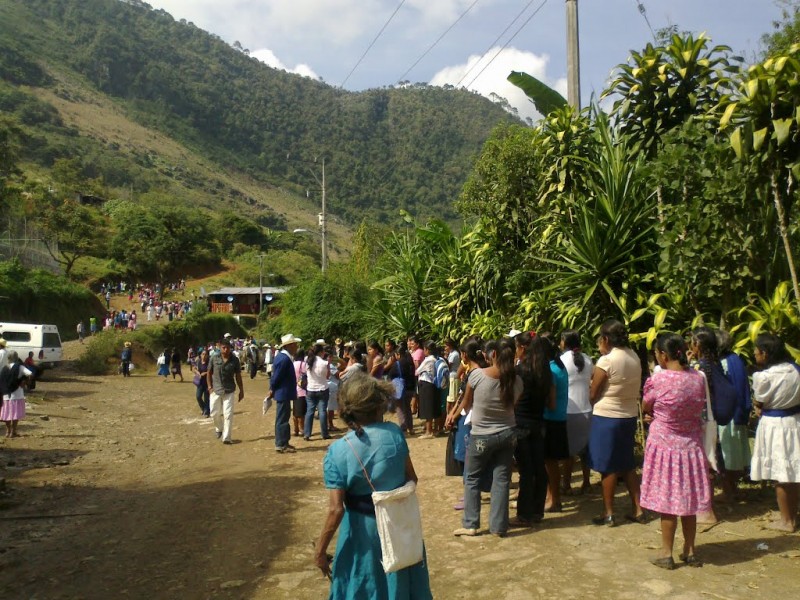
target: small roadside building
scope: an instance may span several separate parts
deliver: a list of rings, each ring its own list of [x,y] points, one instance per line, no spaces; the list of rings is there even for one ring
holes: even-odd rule
[[[265,287],[261,288],[257,287],[227,287],[218,289],[208,293],[206,297],[209,304],[209,311],[216,313],[229,313],[235,315],[259,315],[259,293],[263,291],[263,307],[268,310],[270,315],[277,314],[277,310],[272,305],[279,297],[287,292],[289,288],[283,287]]]

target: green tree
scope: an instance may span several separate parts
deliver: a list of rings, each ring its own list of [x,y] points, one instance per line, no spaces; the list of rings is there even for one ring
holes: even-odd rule
[[[68,277],[76,261],[82,257],[92,255],[97,256],[103,254],[108,236],[108,228],[106,220],[96,211],[81,204],[73,198],[62,198],[40,189],[34,196],[34,221],[43,235],[43,242],[52,258],[62,266]]]
[[[790,225],[800,174],[800,90],[797,84],[800,73],[800,45],[795,44],[786,52],[777,54],[750,68],[739,81],[736,93],[723,99],[721,103],[725,108],[719,128],[730,132],[730,143],[737,157],[748,164],[753,173],[761,177],[769,192],[775,211],[796,301],[800,309],[800,286],[793,256]]]
[[[644,151],[652,156],[660,144],[661,136],[685,122],[690,116],[701,116],[717,105],[721,97],[730,89],[732,76],[739,71],[737,63],[740,59],[730,57],[730,48],[722,45],[709,48],[709,39],[702,34],[698,36],[673,34],[669,44],[661,46],[647,45],[642,52],[632,51],[628,64],[617,65],[617,74],[600,98],[614,96],[613,114],[618,118],[622,133],[632,138],[634,151]]]
[[[777,53],[785,53],[795,44],[800,43],[800,1],[796,0],[774,0],[781,8],[781,20],[773,22],[774,32],[762,35],[762,41],[765,46],[764,58]]]

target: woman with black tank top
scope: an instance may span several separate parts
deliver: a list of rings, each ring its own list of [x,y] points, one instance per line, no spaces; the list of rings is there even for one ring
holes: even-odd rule
[[[523,383],[523,391],[514,408],[516,424],[517,445],[514,453],[520,477],[517,504],[517,516],[509,522],[511,527],[528,527],[543,520],[548,481],[545,468],[544,447],[544,428],[543,415],[545,406],[555,404],[555,393],[550,366],[550,345],[548,341],[535,336],[530,342],[517,367],[517,372]]]

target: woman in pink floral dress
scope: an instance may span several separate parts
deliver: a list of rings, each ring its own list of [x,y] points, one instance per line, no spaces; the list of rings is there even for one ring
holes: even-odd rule
[[[712,493],[707,475],[708,466],[703,447],[703,412],[706,406],[706,384],[702,374],[688,367],[686,343],[679,335],[671,333],[662,333],[657,337],[655,355],[660,367],[645,383],[643,394],[643,410],[653,416],[646,445],[641,490],[641,505],[645,508],[661,513],[662,547],[660,554],[650,562],[665,569],[675,569],[672,553],[678,518],[680,516],[685,546],[679,558],[689,566],[701,566],[701,562],[695,557],[694,548],[696,534],[697,514],[710,510]]]

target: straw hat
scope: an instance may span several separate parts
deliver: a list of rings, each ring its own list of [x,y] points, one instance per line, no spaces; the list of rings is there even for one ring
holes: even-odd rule
[[[124,347],[128,348],[132,345],[130,341],[126,341],[124,344]]]
[[[5,339],[1,337],[0,338],[0,347],[6,347],[7,343]]]

